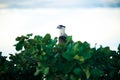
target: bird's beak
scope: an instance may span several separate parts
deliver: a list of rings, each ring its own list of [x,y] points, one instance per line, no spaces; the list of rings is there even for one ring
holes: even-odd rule
[[[60,26],[57,26],[57,29],[61,29]]]

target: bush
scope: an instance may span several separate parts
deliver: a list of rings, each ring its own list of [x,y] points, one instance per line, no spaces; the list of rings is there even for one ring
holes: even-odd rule
[[[89,43],[80,41],[74,42],[72,40],[72,36],[68,36],[67,38],[67,42],[64,44],[57,44],[57,37],[56,37],[53,39],[52,40],[50,34],[46,34],[44,37],[37,35],[33,37],[32,38],[32,34],[28,34],[25,36],[18,37],[16,38],[17,44],[15,44],[16,51],[18,51],[15,55],[11,54],[10,53],[9,61],[5,59],[7,58],[3,56],[2,57],[2,53],[0,53],[0,80],[45,80],[43,79],[50,80],[116,80],[120,79],[120,44],[118,47],[118,51],[112,51],[109,47],[105,47],[99,46],[101,47],[97,49],[94,47],[95,48],[91,48]]]

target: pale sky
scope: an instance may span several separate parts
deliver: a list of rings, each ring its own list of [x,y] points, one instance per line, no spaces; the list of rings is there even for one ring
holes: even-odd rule
[[[120,7],[120,0],[0,0],[0,8],[74,8],[83,7],[81,8],[86,7],[86,8],[93,7]]]
[[[18,36],[25,35],[29,33],[33,33],[35,35],[40,35],[42,36],[46,34],[46,33],[50,33],[53,39],[55,36],[59,36],[58,32],[60,32],[55,28],[60,24],[65,25],[66,27],[66,33],[73,36],[73,40],[76,41],[86,41],[91,44],[91,47],[94,47],[96,42],[98,47],[101,45],[105,46],[109,46],[113,50],[117,50],[117,48],[120,42],[120,31],[119,33],[120,27],[120,0],[20,0],[0,0],[0,45],[0,49],[3,53],[3,55],[7,55],[11,53],[15,53],[15,47],[12,46],[16,43],[14,39]]]
[[[45,35],[46,33],[50,33],[53,37],[60,35],[57,33],[59,32],[56,28],[57,25],[62,24],[66,26],[66,33],[73,36],[73,40],[76,41],[80,40],[81,42],[85,41],[89,42],[93,47],[97,42],[97,45],[110,46],[112,50],[113,49],[116,49],[120,41],[120,31],[119,33],[120,27],[120,9],[118,8],[115,9],[111,8],[94,8],[90,9],[58,9],[60,10],[54,9],[37,9],[33,10],[29,9],[20,9],[22,10],[12,9],[0,10],[0,38],[1,36],[0,43],[0,50],[6,53],[3,54],[8,54],[13,52],[15,50],[13,46],[16,42],[15,43],[15,38],[18,36],[25,35],[29,33],[33,33],[35,35]]]

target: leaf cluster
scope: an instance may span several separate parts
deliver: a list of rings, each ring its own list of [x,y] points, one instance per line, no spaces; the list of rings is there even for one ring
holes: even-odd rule
[[[75,42],[72,40],[72,36],[68,36],[67,38],[67,42],[64,44],[58,44],[57,41],[58,41],[56,36],[54,39],[52,39],[50,34],[46,34],[44,37],[37,35],[33,37],[33,35],[32,34],[28,34],[25,36],[21,36],[16,38],[17,43],[15,45],[16,51],[18,51],[15,55],[11,54],[10,55],[9,60],[6,59],[6,57],[2,56],[2,51],[0,54],[0,80],[10,80],[8,79],[15,80],[45,80],[43,79],[50,80],[116,80],[120,79],[120,44],[118,47],[118,51],[109,50],[111,49],[108,47],[104,47],[100,46],[97,50],[94,46],[94,48],[91,48],[89,43],[79,41]]]

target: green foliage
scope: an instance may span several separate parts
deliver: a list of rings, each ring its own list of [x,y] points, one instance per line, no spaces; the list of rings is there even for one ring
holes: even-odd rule
[[[15,55],[11,54],[10,53],[9,61],[5,59],[7,58],[1,55],[3,54],[0,51],[0,80],[45,80],[43,79],[50,80],[116,80],[120,79],[120,44],[118,47],[118,51],[113,51],[108,47],[101,47],[97,49],[95,48],[91,48],[89,43],[85,42],[81,42],[79,41],[75,42],[72,40],[72,36],[68,36],[67,38],[67,42],[64,44],[58,44],[57,41],[57,37],[56,37],[53,39],[52,39],[50,34],[46,34],[44,37],[37,35],[33,37],[33,35],[32,34],[28,34],[25,36],[18,37],[16,38],[17,44],[15,44],[16,51],[18,51]]]

